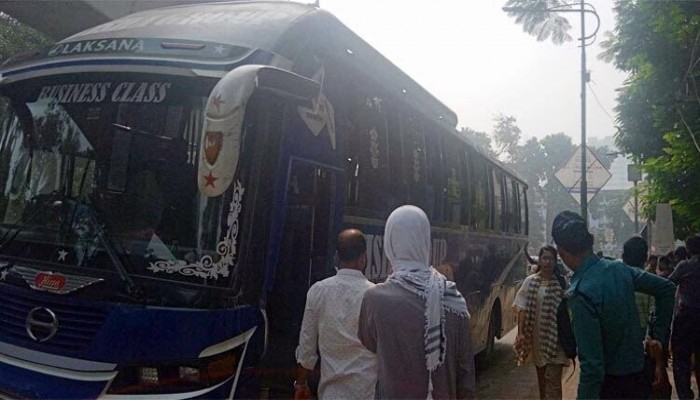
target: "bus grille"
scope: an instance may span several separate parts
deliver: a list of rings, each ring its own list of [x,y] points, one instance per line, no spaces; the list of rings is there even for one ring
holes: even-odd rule
[[[70,352],[76,352],[84,350],[90,343],[105,320],[105,312],[97,307],[92,307],[65,301],[57,296],[43,294],[40,300],[23,290],[11,289],[4,285],[0,290],[0,337],[19,345],[29,346],[33,348],[47,351]],[[58,328],[54,336],[43,342],[38,342],[30,338],[27,332],[27,319],[29,312],[38,306],[51,310],[55,315],[58,322]],[[44,333],[38,327],[38,333],[48,337],[48,327]]]

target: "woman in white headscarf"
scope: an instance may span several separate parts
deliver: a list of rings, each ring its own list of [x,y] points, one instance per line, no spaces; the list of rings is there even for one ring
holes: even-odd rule
[[[430,226],[427,216],[420,208],[413,206],[402,206],[392,212],[385,226],[384,251],[392,267],[392,272],[386,282],[368,290],[364,296],[359,323],[358,336],[365,347],[377,354],[378,362],[377,398],[427,399],[434,398],[473,398],[475,389],[473,358],[469,328],[469,316],[464,298],[456,289],[455,285],[429,265],[430,245]]]

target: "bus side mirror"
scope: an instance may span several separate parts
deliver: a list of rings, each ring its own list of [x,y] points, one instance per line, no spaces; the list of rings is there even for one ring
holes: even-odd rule
[[[281,69],[260,65],[244,65],[230,71],[219,81],[210,94],[205,111],[205,117],[200,144],[200,154],[198,164],[198,187],[200,192],[208,197],[215,197],[224,193],[231,184],[236,173],[240,154],[243,121],[250,98],[257,91],[268,92],[297,101],[311,104],[321,96],[320,85],[314,81]]]
[[[311,102],[319,97],[321,89],[319,83],[315,81],[287,71],[271,67],[263,67],[258,70],[256,81],[256,87],[261,90],[273,92],[281,96],[307,102]]]

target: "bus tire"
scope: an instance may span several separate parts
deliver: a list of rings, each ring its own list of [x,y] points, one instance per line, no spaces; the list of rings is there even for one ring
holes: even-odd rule
[[[495,305],[491,311],[489,318],[489,323],[488,328],[485,348],[477,355],[477,359],[476,361],[484,365],[488,365],[493,355],[495,343],[496,331],[498,328],[499,321],[496,319],[500,318],[500,311]]]

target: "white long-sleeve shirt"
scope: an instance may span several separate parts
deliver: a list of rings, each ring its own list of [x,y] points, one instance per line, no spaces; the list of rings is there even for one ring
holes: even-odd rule
[[[318,352],[321,358],[321,376],[319,384],[318,395],[320,399],[373,399],[375,395],[375,388],[377,372],[376,356],[365,348],[358,339],[358,322],[362,299],[365,291],[373,286],[360,271],[349,269],[340,269],[336,275],[316,283],[308,291],[305,311],[301,328],[299,344],[296,350],[296,361],[307,369],[312,370],[318,360]]]

